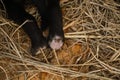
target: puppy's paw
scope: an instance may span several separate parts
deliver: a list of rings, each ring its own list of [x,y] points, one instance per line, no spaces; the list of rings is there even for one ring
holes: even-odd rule
[[[31,52],[32,56],[34,56],[40,54],[40,49],[46,49],[46,46],[42,47],[34,48],[31,48]]]
[[[40,53],[39,50],[42,49],[46,49],[48,45],[46,39],[44,39],[40,41],[35,43],[35,44],[31,46],[31,52],[32,56],[34,56]]]
[[[61,48],[64,42],[64,38],[60,36],[55,35],[55,36],[48,41],[49,46],[53,49],[57,50]]]

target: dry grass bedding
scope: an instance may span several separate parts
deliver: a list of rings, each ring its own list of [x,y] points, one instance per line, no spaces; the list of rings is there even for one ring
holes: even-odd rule
[[[6,14],[5,10],[0,9],[0,80],[120,80],[120,4],[119,0],[61,0],[61,6],[63,13],[64,30],[65,34],[65,42],[63,46],[60,50],[56,51],[50,49],[40,50],[40,54],[34,57],[31,56],[29,51],[30,47],[30,41],[28,37],[23,31],[21,28],[28,20],[26,20],[23,24],[19,25],[17,25],[12,21],[9,20],[5,18]],[[37,20],[39,20],[38,13],[34,12],[34,8],[32,8],[31,13],[34,13],[33,14]]]

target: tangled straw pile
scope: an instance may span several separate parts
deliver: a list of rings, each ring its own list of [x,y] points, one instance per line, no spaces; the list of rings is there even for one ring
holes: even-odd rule
[[[18,25],[17,25],[3,17],[3,16],[5,12],[6,11],[0,10],[1,15],[0,16],[0,80],[88,80],[86,79],[93,80],[100,80],[98,79],[105,80],[120,80],[120,4],[119,0],[62,0],[61,5],[63,13],[64,28],[66,40],[64,45],[61,50],[57,51],[51,51],[48,49],[39,51],[42,53],[35,57],[33,57],[29,54],[30,44],[29,38],[28,38],[26,34],[22,31],[21,26],[27,22],[28,21],[26,21],[18,27]]]

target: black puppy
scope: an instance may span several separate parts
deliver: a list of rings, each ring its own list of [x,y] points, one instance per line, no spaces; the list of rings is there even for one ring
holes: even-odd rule
[[[34,3],[38,9],[39,13],[41,17],[41,28],[39,28],[36,21],[34,17],[25,11],[24,4],[24,0],[2,0],[5,6],[7,14],[9,19],[14,20],[17,24],[21,24],[26,20],[30,20],[32,21],[25,23],[27,24],[24,24],[22,28],[23,28],[26,33],[27,33],[31,40],[31,45],[32,45],[31,49],[32,55],[36,55],[35,54],[39,48],[43,48],[47,46],[48,45],[53,49],[58,49],[63,45],[64,35],[63,28],[62,15],[59,3],[59,0],[31,0],[33,1],[33,5]],[[43,36],[42,31],[47,28],[48,26],[49,28],[49,34],[47,39]]]

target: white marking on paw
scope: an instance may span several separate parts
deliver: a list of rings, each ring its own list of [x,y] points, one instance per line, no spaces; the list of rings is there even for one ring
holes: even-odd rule
[[[53,49],[57,50],[61,48],[63,44],[63,41],[61,37],[60,36],[56,36],[52,39],[53,40],[49,42],[49,46]]]

